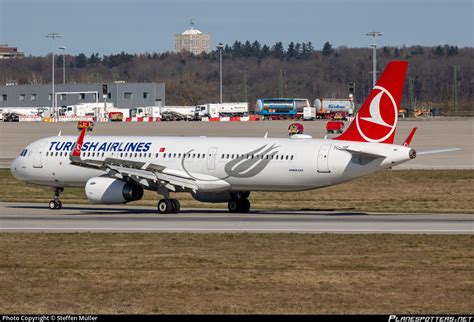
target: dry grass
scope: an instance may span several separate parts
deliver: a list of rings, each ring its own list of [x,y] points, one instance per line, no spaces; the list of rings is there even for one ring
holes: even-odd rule
[[[430,212],[449,213],[474,213],[474,170],[403,170],[391,171],[384,171],[347,183],[323,189],[296,193],[275,193],[253,192],[250,198],[254,209],[311,209],[332,210],[352,209],[360,211]],[[48,202],[52,196],[52,191],[48,188],[22,183],[13,178],[8,170],[0,170],[0,201]],[[66,189],[62,197],[63,201],[67,203],[87,203],[83,189]],[[220,207],[225,208],[226,204],[209,204],[197,202],[188,194],[177,195],[184,207]],[[146,192],[144,199],[134,204],[155,206],[158,198],[155,192]]]
[[[0,312],[13,313],[282,313],[473,313],[472,301],[474,294],[473,236],[451,235],[334,235],[273,234],[73,234],[9,233],[0,235]]]

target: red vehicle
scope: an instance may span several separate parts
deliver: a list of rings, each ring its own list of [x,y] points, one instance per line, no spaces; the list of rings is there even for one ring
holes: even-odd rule
[[[327,134],[328,133],[342,133],[344,129],[344,122],[340,121],[329,121],[326,125]]]
[[[93,129],[94,123],[91,121],[79,121],[77,127],[80,132],[83,128],[86,128],[87,131],[92,131]]]
[[[121,112],[109,112],[108,117],[110,121],[117,121],[121,122],[123,119],[123,113]]]

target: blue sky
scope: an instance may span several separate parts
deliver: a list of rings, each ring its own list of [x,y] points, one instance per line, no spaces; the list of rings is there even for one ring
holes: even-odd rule
[[[368,0],[285,0],[209,0],[203,1],[193,0],[5,0],[0,0],[0,42],[17,47],[27,55],[45,55],[54,47],[65,46],[68,53],[75,54],[82,52],[89,54],[96,52],[102,55],[124,51],[129,53],[162,52],[174,49],[174,35],[189,28],[189,20],[193,18],[197,29],[210,34],[213,47],[219,42],[231,44],[235,41],[255,40],[271,45],[280,40],[286,45],[290,42],[312,42],[315,48],[320,49],[325,41],[330,41],[334,46],[367,47],[371,41],[365,34],[372,29],[384,33],[378,40],[379,45],[428,45],[448,44],[463,47],[473,47],[473,0],[467,0],[390,0],[386,1]],[[55,41],[45,38],[46,34],[54,31],[62,34],[63,38]]]

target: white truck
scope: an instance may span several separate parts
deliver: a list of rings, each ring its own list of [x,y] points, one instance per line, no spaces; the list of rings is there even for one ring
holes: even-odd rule
[[[316,109],[317,108],[308,106],[309,107],[304,107],[303,112],[303,120],[307,121],[311,120],[315,120],[317,117]]]
[[[130,117],[151,117],[160,118],[161,116],[160,110],[160,106],[147,106],[145,107],[137,107],[130,109]]]
[[[196,105],[195,110],[194,119],[200,120],[204,117],[212,118],[223,117],[244,116],[248,115],[249,108],[247,102],[232,102],[228,103],[212,103],[201,105]]]
[[[103,102],[99,102],[98,104],[94,103],[84,103],[73,105],[59,107],[60,115],[63,116],[68,116],[72,117],[73,116],[82,117],[87,116],[106,117],[107,113],[111,112],[116,110],[112,103],[106,103],[105,107]]]

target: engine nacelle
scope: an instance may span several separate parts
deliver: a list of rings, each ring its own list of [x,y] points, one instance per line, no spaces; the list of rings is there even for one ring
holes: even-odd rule
[[[239,192],[241,191],[235,192],[225,191],[223,192],[202,192],[192,193],[192,197],[196,200],[201,202],[218,203],[222,203],[230,201],[232,198],[237,199],[248,198],[249,194],[249,192]]]
[[[92,203],[105,204],[119,204],[139,200],[143,197],[143,189],[140,185],[111,178],[105,177],[93,177],[88,180],[85,186],[85,192],[87,197]]]

